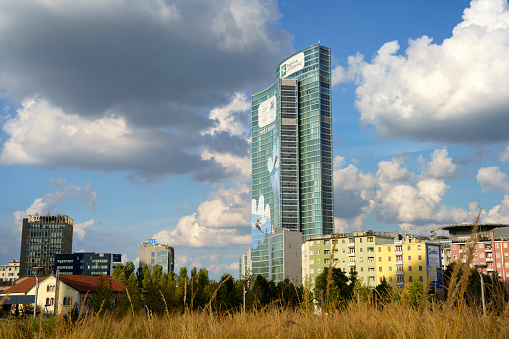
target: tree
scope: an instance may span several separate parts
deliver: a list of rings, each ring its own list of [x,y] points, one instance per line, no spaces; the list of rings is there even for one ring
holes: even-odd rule
[[[420,281],[416,280],[409,284],[405,285],[405,287],[402,294],[402,299],[405,304],[410,307],[415,308],[419,306],[421,304],[423,295],[423,285]]]
[[[111,280],[107,284],[102,276],[99,280],[99,284],[93,293],[89,294],[88,309],[93,313],[102,313],[110,311],[113,311],[115,303],[115,296],[111,284]]]
[[[337,306],[352,298],[357,279],[357,275],[355,271],[351,272],[349,278],[338,268],[332,268],[331,277],[331,283],[329,287],[329,300],[327,301],[326,299],[329,269],[327,266],[315,279],[315,299],[327,302],[331,302]]]
[[[391,289],[384,276],[382,280],[377,286],[376,286],[373,292],[373,299],[376,305],[381,306],[391,301],[392,299],[392,294]]]

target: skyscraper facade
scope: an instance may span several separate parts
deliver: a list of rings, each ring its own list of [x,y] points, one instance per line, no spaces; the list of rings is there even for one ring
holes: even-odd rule
[[[80,253],[66,254],[55,254],[54,273],[58,273],[64,275],[88,275],[111,276],[115,267],[121,263],[121,254],[86,252],[78,252]]]
[[[43,270],[38,275],[47,275],[53,273],[55,255],[61,253],[72,253],[73,227],[73,220],[66,215],[46,216],[35,214],[23,219],[20,260],[20,277],[25,276],[33,276],[35,272],[31,271],[33,267],[43,267]]]
[[[282,228],[289,231],[301,232],[303,240],[333,232],[333,196],[332,161],[330,49],[318,44],[296,53],[284,60],[275,68],[275,82],[265,90],[252,95],[252,263],[252,273],[274,280],[280,280],[285,277],[282,248],[283,244],[269,240],[275,229]]]
[[[139,261],[139,267],[142,267],[146,264],[150,270],[157,264],[161,266],[164,273],[174,272],[174,248],[170,246],[156,243],[155,239],[149,239],[149,242],[144,242],[140,244]]]

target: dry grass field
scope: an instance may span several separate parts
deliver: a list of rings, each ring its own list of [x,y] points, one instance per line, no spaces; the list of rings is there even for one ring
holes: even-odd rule
[[[359,308],[356,302],[352,302],[344,309],[327,315],[303,314],[297,311],[273,308],[255,312],[214,315],[208,312],[188,312],[177,315],[154,316],[150,315],[146,319],[141,315],[130,315],[119,320],[110,315],[92,316],[80,319],[74,323],[69,323],[61,317],[44,317],[19,319],[13,318],[2,319],[0,325],[0,338],[81,338],[85,339],[100,338],[275,338],[458,338],[509,338],[509,314],[507,309],[501,314],[488,313],[485,319],[482,314],[482,309],[463,307],[450,308],[447,304],[426,302],[417,308],[409,308],[398,302],[389,303],[382,308],[376,308],[367,303],[361,303]]]

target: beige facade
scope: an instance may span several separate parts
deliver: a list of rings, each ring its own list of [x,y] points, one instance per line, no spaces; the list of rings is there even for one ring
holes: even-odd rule
[[[11,283],[18,279],[19,277],[20,263],[15,260],[11,261],[10,261],[8,265],[0,265],[0,283]]]
[[[365,285],[373,287],[377,285],[376,275],[375,246],[382,244],[390,244],[394,242],[393,236],[385,233],[376,233],[372,231],[358,231],[351,234],[345,234],[339,235],[335,244],[335,235],[312,238],[303,243],[302,248],[302,276],[303,282],[307,281],[312,285],[316,276],[323,272],[324,267],[329,267],[332,253],[332,266],[340,269],[348,275],[351,272],[356,271],[358,280]]]

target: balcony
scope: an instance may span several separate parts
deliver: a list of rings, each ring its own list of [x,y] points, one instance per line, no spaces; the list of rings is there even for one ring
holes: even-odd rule
[[[356,264],[356,262],[348,262],[348,266],[355,266]]]
[[[403,276],[404,275],[404,271],[397,271],[395,272],[397,276]]]
[[[401,260],[397,260],[399,261],[395,261],[395,265],[399,266],[403,266],[403,261]]]
[[[402,249],[396,249],[394,252],[395,255],[398,256],[402,256],[403,254],[403,253]]]
[[[489,262],[493,262],[493,257],[486,257],[486,261]]]
[[[350,257],[355,257],[356,253],[354,252],[349,252],[348,255]]]
[[[492,246],[490,245],[486,245],[485,248],[485,252],[492,252]]]
[[[487,270],[489,272],[493,272],[494,270],[494,268],[492,267],[488,267]]]
[[[396,281],[396,285],[399,286],[404,286],[404,282],[402,281]]]

